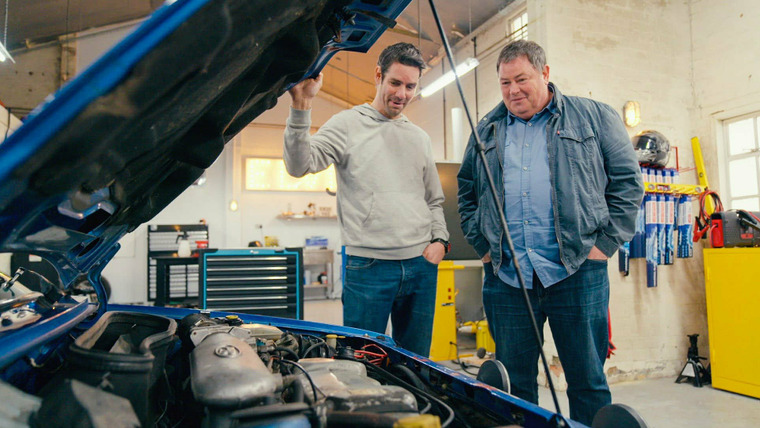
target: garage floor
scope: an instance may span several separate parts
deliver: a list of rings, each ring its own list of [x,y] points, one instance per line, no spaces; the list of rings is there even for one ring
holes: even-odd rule
[[[674,379],[664,378],[640,381],[619,383],[610,386],[613,402],[626,404],[637,410],[651,428],[682,428],[707,427],[740,428],[760,426],[760,400],[715,389],[709,386],[697,388],[687,384],[675,384]],[[340,300],[317,300],[304,302],[305,320],[340,325],[342,321],[342,306]],[[554,406],[549,389],[539,388],[539,404],[543,407],[550,408]],[[568,415],[569,411],[565,391],[558,391],[558,399],[563,413]],[[457,369],[456,364],[446,363],[449,368]]]

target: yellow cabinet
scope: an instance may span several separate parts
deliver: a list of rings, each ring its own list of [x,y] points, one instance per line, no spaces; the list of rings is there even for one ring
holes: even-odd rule
[[[711,366],[713,387],[754,397],[760,398],[760,248],[704,249],[704,264]]]

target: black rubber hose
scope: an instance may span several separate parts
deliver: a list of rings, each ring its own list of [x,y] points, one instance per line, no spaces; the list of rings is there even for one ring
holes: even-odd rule
[[[403,378],[412,384],[417,388],[423,391],[427,390],[426,385],[422,381],[410,368],[405,365],[401,363],[396,363],[391,366],[391,369],[401,372],[403,374]]]
[[[321,341],[311,345],[305,350],[302,356],[303,358],[307,358],[311,352],[321,346],[324,346],[328,348],[329,351],[329,347],[325,341]]]
[[[303,385],[300,381],[296,379],[291,385],[291,393],[290,402],[305,402],[304,397],[305,398]]]
[[[298,361],[299,359],[298,354],[297,356],[296,352],[291,349],[285,347],[277,346],[276,348],[275,346],[275,351],[282,352],[284,352],[293,357],[295,359],[292,361]]]
[[[421,397],[431,402],[437,407],[441,414],[437,415],[442,419],[441,426],[443,428],[447,427],[451,424],[455,417],[455,413],[451,407],[441,400],[431,394],[412,385],[399,378],[386,370],[380,368],[368,363],[364,363],[369,374],[373,374],[392,384],[398,385],[408,389],[411,393],[417,397]],[[444,417],[446,412],[449,416]]]

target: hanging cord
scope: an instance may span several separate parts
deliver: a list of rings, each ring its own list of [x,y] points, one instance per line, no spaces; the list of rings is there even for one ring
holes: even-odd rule
[[[505,238],[510,254],[515,254],[514,246],[509,231],[503,208],[498,202],[497,192],[493,177],[485,157],[485,148],[478,134],[467,104],[459,77],[455,70],[454,57],[440,20],[433,0],[429,0],[433,15],[446,52],[447,58],[454,73],[455,79],[464,110],[468,119],[472,134],[476,141],[475,147],[482,161],[485,174],[492,194],[495,207],[499,215],[500,224],[504,232]],[[555,407],[557,416],[559,416],[558,425],[566,426],[562,415],[546,357],[543,348],[542,338],[532,309],[522,273],[517,258],[512,258],[520,287],[532,325],[539,352]]]
[[[472,5],[471,0],[468,0],[468,35],[472,33],[472,11],[471,7]]]
[[[9,9],[9,4],[10,0],[6,0],[5,3],[5,8],[4,27],[4,31],[3,44],[8,50],[7,39],[8,17]]]
[[[713,212],[720,212],[724,210],[722,203],[716,191],[706,190],[699,195],[699,210],[698,215],[695,219],[695,225],[694,229],[693,242],[697,242],[701,239],[704,238],[712,227],[712,224],[710,216],[713,213],[706,213],[706,202],[708,197],[711,197],[715,208]]]
[[[3,141],[8,138],[9,133],[11,125],[11,108],[9,107],[7,107],[7,126],[5,131],[5,135],[3,139]]]
[[[418,48],[421,52],[422,51],[421,40],[421,34],[422,30],[421,21],[421,1],[423,0],[418,0],[417,4],[418,8],[418,24],[417,28],[418,42]]]
[[[67,0],[66,9],[66,31],[65,40],[63,43],[61,52],[64,63],[64,68],[62,74],[62,83],[64,83],[69,79],[68,73],[68,69],[69,55],[67,49],[68,49],[69,35],[70,8],[70,0]]]

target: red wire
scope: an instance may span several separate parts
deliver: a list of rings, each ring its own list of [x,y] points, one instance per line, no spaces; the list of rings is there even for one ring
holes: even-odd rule
[[[699,195],[700,208],[698,216],[695,221],[695,225],[693,238],[693,242],[698,242],[712,227],[712,222],[710,216],[706,211],[705,203],[708,196],[712,197],[715,206],[713,213],[723,211],[723,205],[717,193],[709,190],[706,190]],[[699,227],[700,223],[704,226],[701,228]]]
[[[387,354],[383,348],[375,344],[368,344],[364,346],[360,349],[364,350],[368,348],[372,347],[376,348],[385,355],[387,356]]]
[[[369,355],[374,357],[383,358],[387,356],[382,354],[374,353],[368,351],[364,351],[358,350],[354,352],[356,353],[355,354],[363,355],[364,356]]]
[[[388,356],[387,352],[381,347],[375,344],[369,344],[364,346],[363,346],[361,350],[356,350],[355,355],[357,354],[367,359],[371,364],[380,365]],[[376,352],[368,351],[367,348],[376,348],[380,353]],[[376,358],[367,358],[367,356],[371,356]]]

